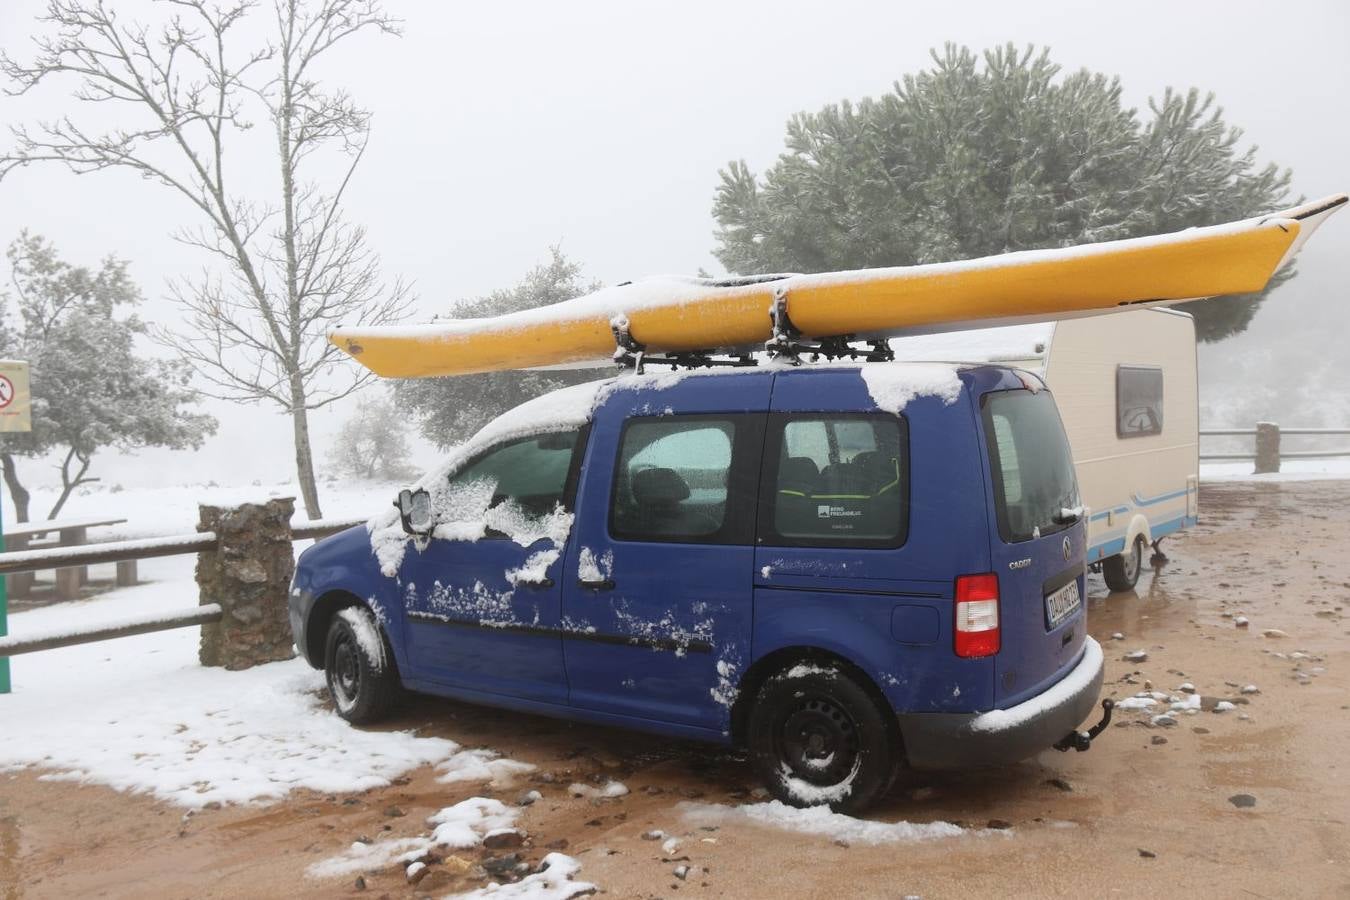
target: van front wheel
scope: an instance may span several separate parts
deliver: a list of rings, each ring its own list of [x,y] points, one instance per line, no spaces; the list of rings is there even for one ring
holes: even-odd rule
[[[325,643],[325,675],[330,694],[340,716],[356,725],[374,722],[387,715],[396,700],[399,688],[398,678],[388,646],[373,615],[364,606],[350,606],[339,610],[331,621]]]
[[[1132,545],[1120,554],[1104,560],[1102,564],[1102,570],[1106,584],[1112,592],[1127,592],[1135,588],[1142,566],[1143,547],[1145,542],[1143,536],[1137,536]]]
[[[855,813],[869,806],[889,789],[896,773],[896,760],[883,711],[866,690],[833,663],[799,663],[769,678],[759,691],[748,721],[749,747],[754,766],[772,794],[782,802],[799,807],[827,805],[836,812]]]

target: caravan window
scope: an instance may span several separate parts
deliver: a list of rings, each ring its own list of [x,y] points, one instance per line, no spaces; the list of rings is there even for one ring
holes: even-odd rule
[[[1163,371],[1158,367],[1120,366],[1117,370],[1117,433],[1119,438],[1129,438],[1160,434],[1163,426]]]

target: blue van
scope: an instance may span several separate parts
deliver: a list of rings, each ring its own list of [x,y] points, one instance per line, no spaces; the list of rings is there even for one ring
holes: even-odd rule
[[[385,714],[400,688],[517,710],[744,746],[773,795],[788,803],[858,811],[887,791],[900,767],[949,768],[1016,761],[1051,747],[1085,749],[1106,723],[1077,732],[1097,701],[1103,680],[1102,650],[1086,633],[1083,598],[1086,536],[1070,452],[1052,395],[1035,375],[1006,367],[873,363],[620,377],[547,394],[497,419],[379,518],[313,545],[298,560],[289,609],[297,646],[312,666],[323,668],[339,715],[361,724]]]

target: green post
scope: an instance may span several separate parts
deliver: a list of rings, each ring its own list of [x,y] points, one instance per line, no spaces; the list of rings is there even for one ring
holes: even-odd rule
[[[0,575],[0,637],[7,635],[7,589],[5,576]],[[0,694],[10,693],[11,688],[9,662],[9,657],[0,657]],[[3,523],[3,492],[0,492],[0,553],[4,552]]]

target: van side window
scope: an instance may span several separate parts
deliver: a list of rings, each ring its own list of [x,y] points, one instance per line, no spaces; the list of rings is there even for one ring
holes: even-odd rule
[[[772,417],[766,455],[769,460],[762,489],[761,542],[779,546],[829,546],[898,547],[905,541],[908,521],[908,469],[906,421],[902,418],[879,415],[797,415]]]
[[[440,501],[450,522],[486,522],[486,537],[501,538],[506,536],[496,525],[509,521],[518,524],[549,517],[560,507],[565,510],[571,508],[577,475],[578,449],[584,446],[585,428],[577,431],[541,435],[511,442],[488,451],[449,478]]]
[[[1119,438],[1129,438],[1160,434],[1163,426],[1163,373],[1161,368],[1137,366],[1118,366],[1117,371],[1117,433]]]
[[[623,540],[708,543],[749,543],[749,528],[745,510],[754,508],[753,478],[736,477],[734,464],[738,448],[738,431],[747,432],[742,441],[748,441],[752,430],[741,416],[711,417],[670,417],[630,419],[624,429],[611,497],[610,528],[613,537]]]

